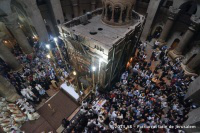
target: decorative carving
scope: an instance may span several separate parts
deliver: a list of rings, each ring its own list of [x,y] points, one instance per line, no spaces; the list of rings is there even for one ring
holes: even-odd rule
[[[170,11],[169,15],[169,19],[173,19],[172,20],[176,19],[176,17],[177,17],[180,10],[181,9],[176,8],[172,6],[170,6],[169,11]]]
[[[196,16],[197,15],[192,15],[190,19],[192,21],[191,24],[190,29],[194,30],[198,30],[200,26],[200,17]]]

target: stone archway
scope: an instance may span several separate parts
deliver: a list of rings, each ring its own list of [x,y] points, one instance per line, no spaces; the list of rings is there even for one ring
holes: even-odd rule
[[[180,41],[180,39],[176,38],[173,42],[170,47],[170,50],[172,50],[177,46]]]
[[[179,10],[180,8],[180,14],[179,12],[178,20],[187,24],[190,24],[191,22],[190,18],[191,18],[192,15],[196,14],[197,10],[197,3],[193,1],[188,1],[186,2],[181,5],[180,4]]]
[[[124,23],[128,14],[126,14],[128,9],[128,6],[127,6],[123,9],[122,14],[122,20]]]
[[[158,25],[159,26],[155,26],[157,27],[153,30],[152,35],[153,38],[159,38],[162,32],[163,28],[162,26]]]
[[[197,3],[193,1],[188,1],[186,2],[181,5],[180,5],[179,9],[181,9],[180,13],[181,11],[181,13],[191,15],[196,13],[197,11]]]

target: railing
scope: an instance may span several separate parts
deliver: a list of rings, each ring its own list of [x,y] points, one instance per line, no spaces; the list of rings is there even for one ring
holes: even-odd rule
[[[102,12],[102,8],[99,8],[91,12],[88,12],[85,14],[75,18],[63,24],[65,25],[65,26],[69,28],[77,25],[81,24],[80,18],[85,16],[86,14],[88,19],[88,20],[97,15],[100,15]]]

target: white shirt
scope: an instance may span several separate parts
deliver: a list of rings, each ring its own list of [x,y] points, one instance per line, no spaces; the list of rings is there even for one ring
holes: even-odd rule
[[[148,45],[147,44],[145,41],[143,44],[144,48]]]
[[[156,40],[155,45],[159,45],[159,42],[157,41]]]
[[[116,118],[117,116],[115,112],[116,111],[113,111],[111,117],[112,120]]]

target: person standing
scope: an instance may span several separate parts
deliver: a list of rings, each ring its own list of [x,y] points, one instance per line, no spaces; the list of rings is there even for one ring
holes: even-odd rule
[[[154,44],[153,49],[154,49],[158,48],[159,44],[160,44],[158,40],[156,40],[156,42]]]
[[[155,61],[156,60],[155,55],[156,57],[156,53],[157,52],[153,51],[150,58],[151,61]]]
[[[40,95],[46,99],[49,97],[45,90],[43,89],[41,85],[37,84],[36,84],[35,88],[36,88]]]

